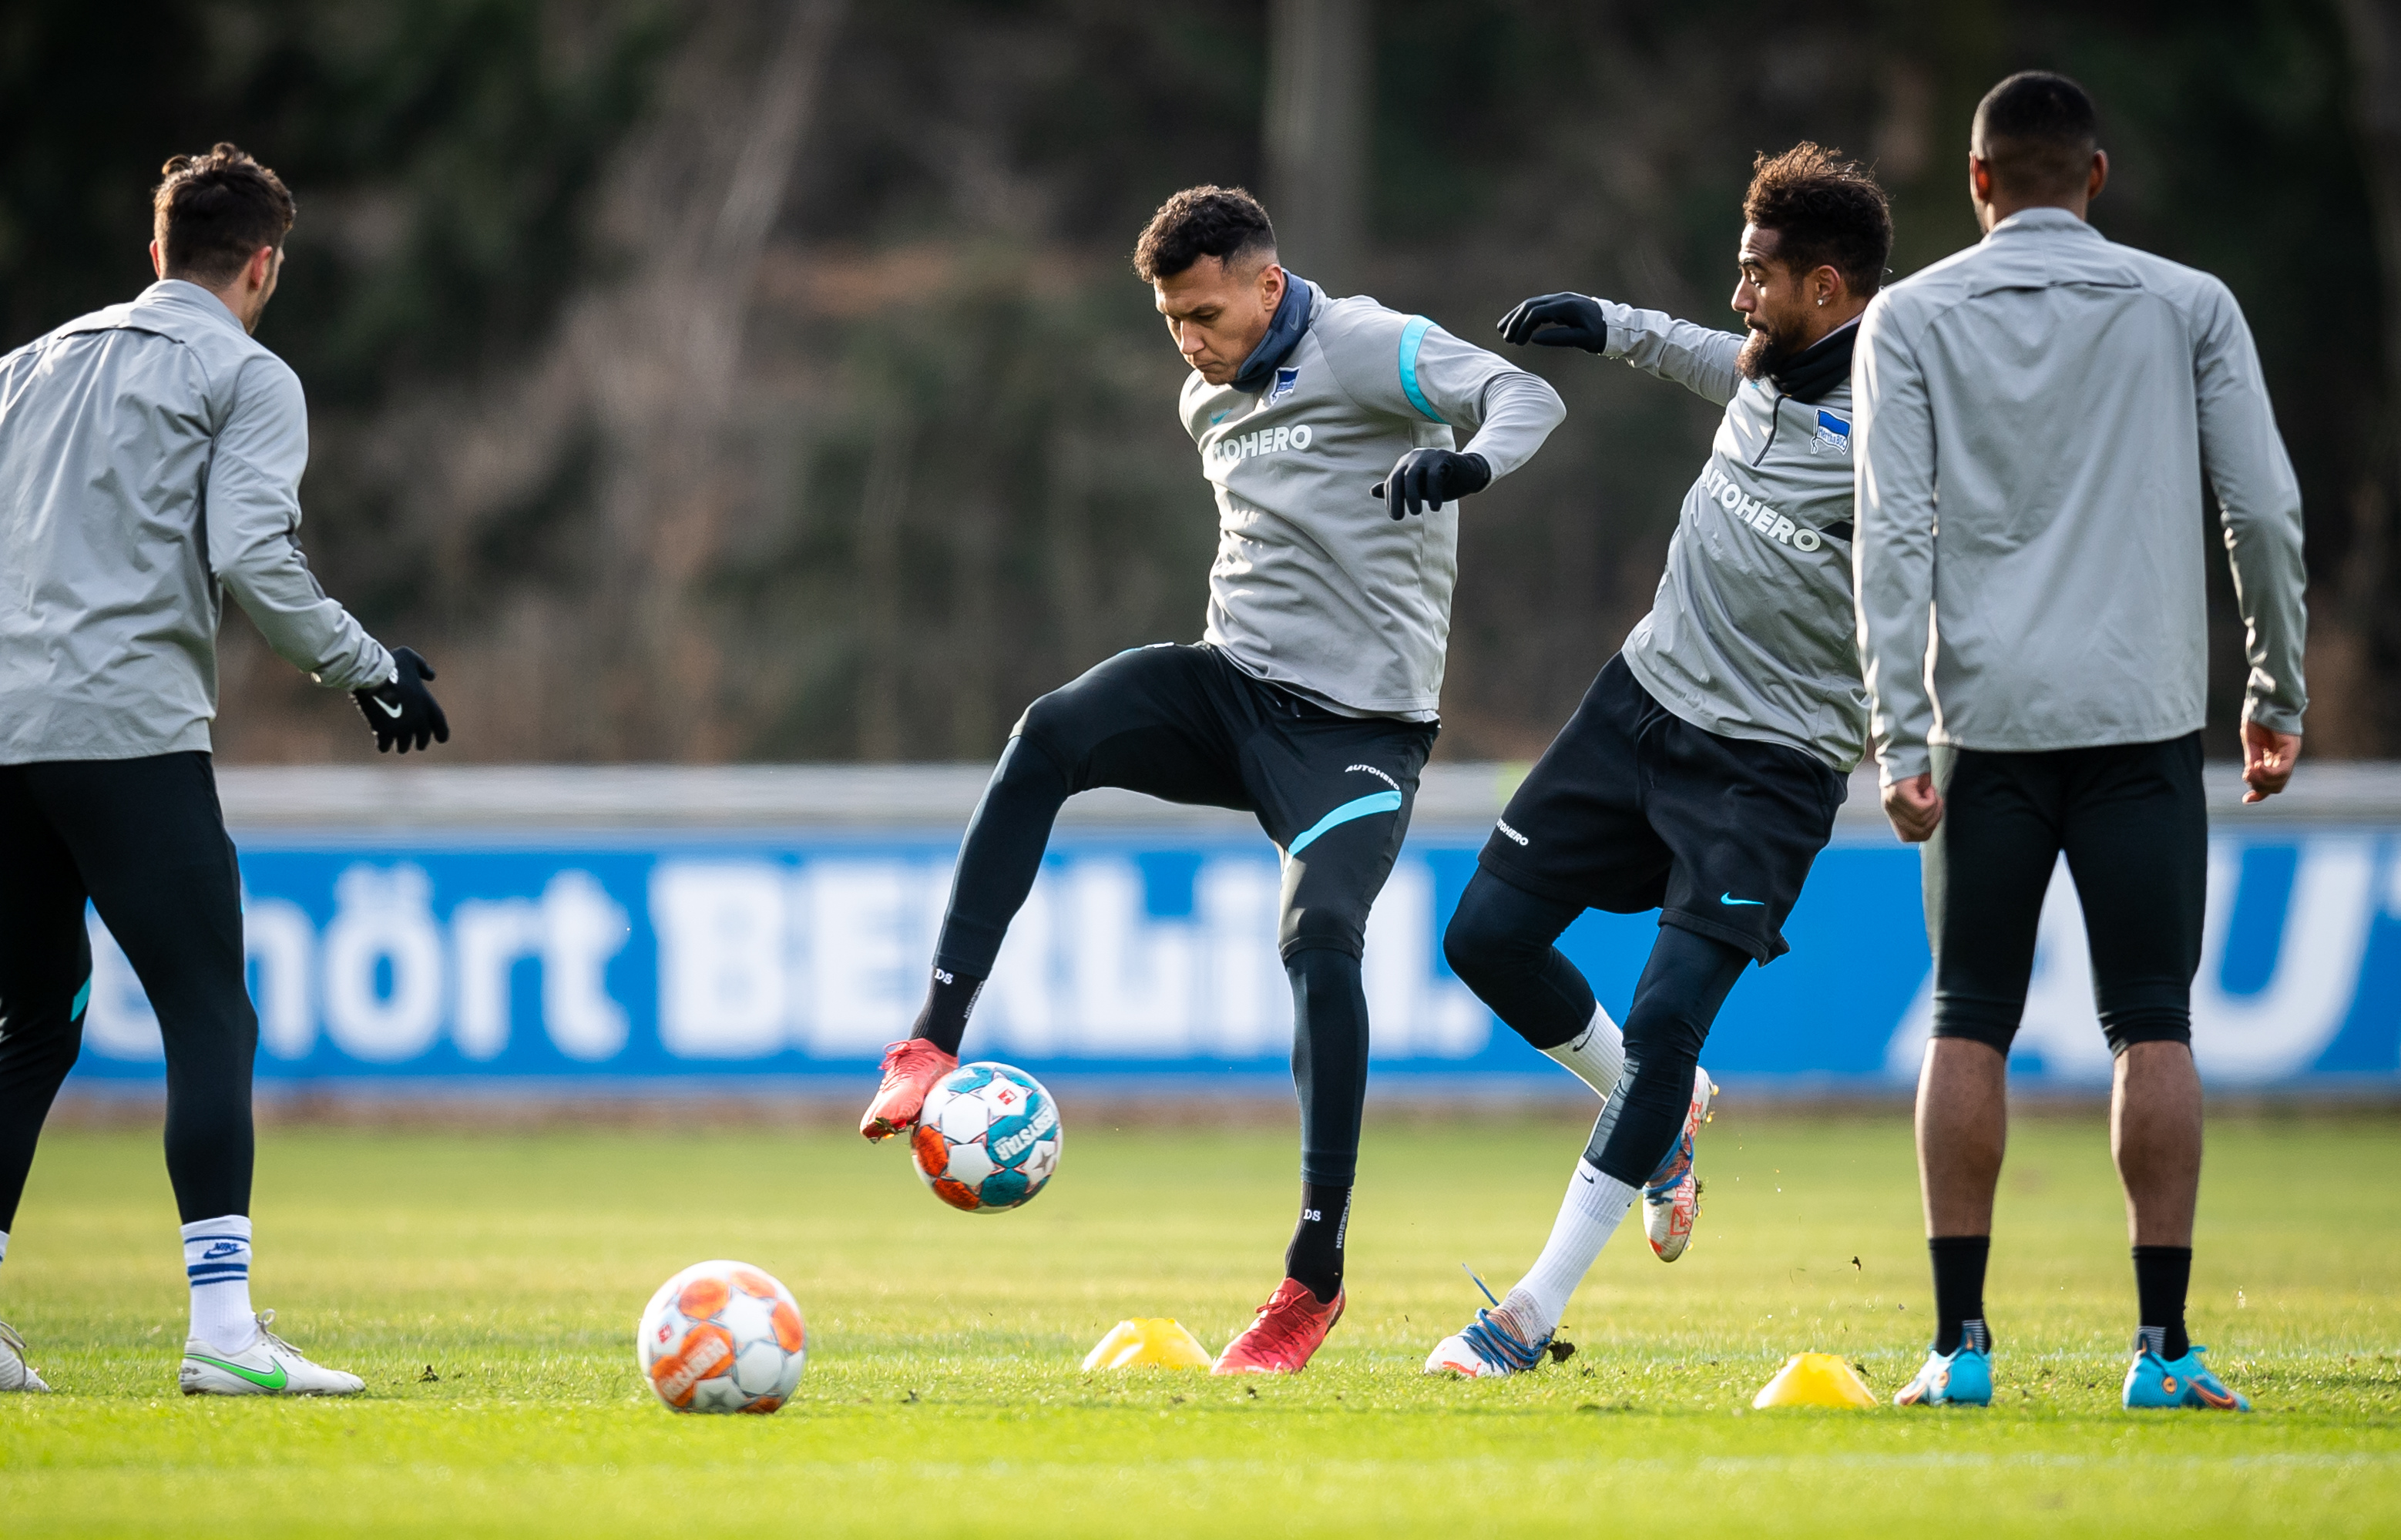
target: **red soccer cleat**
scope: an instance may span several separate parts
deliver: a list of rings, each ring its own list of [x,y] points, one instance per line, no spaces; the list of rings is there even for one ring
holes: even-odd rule
[[[1301,1371],[1344,1312],[1348,1293],[1339,1292],[1330,1303],[1320,1303],[1306,1286],[1287,1276],[1246,1329],[1235,1336],[1213,1367],[1213,1374],[1296,1373]]]
[[[860,1124],[860,1133],[871,1141],[878,1141],[914,1128],[927,1093],[943,1077],[958,1067],[957,1056],[943,1051],[926,1039],[912,1039],[887,1045],[882,1067],[883,1081]]]

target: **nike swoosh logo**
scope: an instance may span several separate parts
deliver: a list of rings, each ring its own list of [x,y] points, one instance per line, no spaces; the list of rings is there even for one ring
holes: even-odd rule
[[[1728,893],[1722,894],[1720,901],[1722,905],[1733,906],[1763,906],[1763,901],[1735,898]]]
[[[289,1379],[288,1372],[280,1361],[270,1358],[273,1368],[272,1373],[261,1372],[221,1359],[201,1355],[186,1353],[185,1357],[220,1368],[264,1389],[281,1390],[287,1386]]]
[[[378,697],[370,697],[371,700],[391,718],[396,719],[402,715],[405,708],[401,705],[386,702]]]

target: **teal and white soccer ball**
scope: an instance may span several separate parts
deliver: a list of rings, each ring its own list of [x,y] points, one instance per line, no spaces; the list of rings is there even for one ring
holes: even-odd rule
[[[672,1276],[651,1299],[638,1328],[638,1357],[647,1379],[662,1401],[677,1411],[767,1413],[776,1411],[796,1390],[806,1361],[806,1328],[794,1298],[782,1284],[760,1269],[737,1261],[715,1261],[695,1264]]]
[[[1022,1070],[992,1061],[964,1065],[942,1078],[926,1097],[912,1143],[912,1161],[919,1175],[943,1202],[968,1212],[998,1212],[1021,1206],[1036,1195],[1057,1169],[1062,1145],[1062,1128],[1055,1102],[1040,1083]]]

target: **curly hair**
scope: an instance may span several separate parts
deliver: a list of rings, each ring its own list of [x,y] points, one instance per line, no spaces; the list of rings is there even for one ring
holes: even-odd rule
[[[1759,153],[1743,209],[1748,223],[1778,234],[1776,259],[1798,276],[1830,265],[1842,274],[1854,295],[1872,296],[1881,285],[1892,247],[1893,230],[1886,196],[1868,169],[1812,142],[1803,142],[1778,156]]]
[[[1161,205],[1139,237],[1132,259],[1134,272],[1145,283],[1183,273],[1203,256],[1214,256],[1232,266],[1238,258],[1271,253],[1276,246],[1273,227],[1264,208],[1246,189],[1201,185],[1179,191]]]
[[[216,288],[231,280],[261,247],[281,247],[295,220],[295,202],[275,173],[232,143],[220,142],[203,156],[174,156],[162,166],[162,180],[153,194],[154,233],[161,247],[168,275]]]

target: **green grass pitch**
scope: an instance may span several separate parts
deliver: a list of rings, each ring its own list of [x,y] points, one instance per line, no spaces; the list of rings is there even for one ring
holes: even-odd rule
[[[921,1189],[902,1151],[843,1136],[272,1132],[261,1142],[255,1295],[300,1346],[367,1377],[368,1396],[338,1402],[187,1400],[174,1392],[184,1295],[166,1184],[151,1135],[59,1132],[45,1144],[0,1276],[0,1315],[26,1332],[60,1395],[0,1397],[0,1531],[11,1535],[133,1533],[1035,1534],[1595,1534],[1943,1530],[2394,1533],[2401,1514],[2401,1130],[2390,1119],[2222,1121],[2212,1133],[2193,1290],[2192,1330],[2257,1414],[2123,1413],[2116,1403],[2133,1303],[2121,1213],[2097,1116],[2024,1121],[2010,1151],[1988,1305],[1998,1338],[1998,1403],[1988,1411],[1754,1412],[1749,1399],[1788,1353],[1814,1346],[1847,1355],[1886,1395],[1914,1368],[1931,1324],[1906,1113],[1834,1120],[1761,1115],[1734,1101],[1703,1142],[1706,1207],[1692,1254],[1662,1267],[1629,1227],[1571,1307],[1571,1360],[1506,1383],[1425,1380],[1421,1356],[1476,1303],[1462,1261],[1503,1288],[1538,1249],[1583,1135],[1563,1121],[1373,1124],[1351,1238],[1351,1314],[1306,1376],[1237,1383],[1187,1371],[1081,1374],[1081,1353],[1120,1316],[1174,1315],[1214,1350],[1275,1283],[1296,1182],[1288,1131],[1110,1128],[1070,1105],[1063,1175],[1022,1213],[957,1216]],[[813,1359],[797,1399],[770,1419],[676,1417],[654,1403],[632,1367],[631,1323],[654,1285],[685,1263],[724,1254],[757,1262],[789,1283],[808,1313]]]

